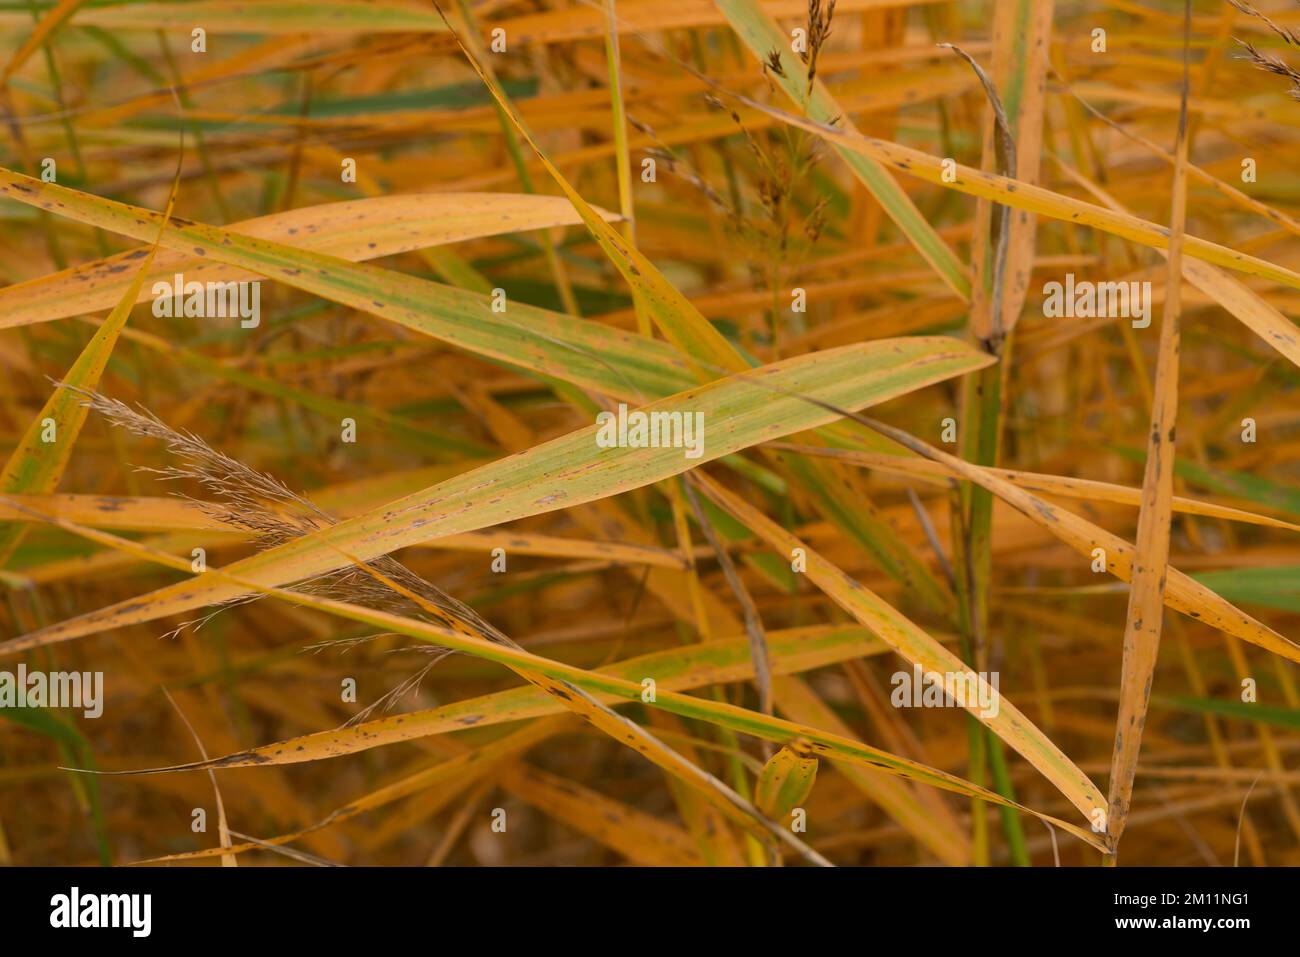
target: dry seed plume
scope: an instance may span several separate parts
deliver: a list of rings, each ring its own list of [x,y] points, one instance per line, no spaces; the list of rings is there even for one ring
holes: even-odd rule
[[[86,405],[112,425],[142,437],[161,440],[180,463],[163,468],[140,468],[165,480],[193,480],[208,492],[212,500],[199,500],[178,492],[215,520],[250,532],[258,549],[270,548],[337,523],[336,519],[279,480],[217,450],[192,433],[174,429],[148,410],[134,409],[119,400],[59,383],[60,387],[73,389],[84,397]],[[349,566],[296,584],[295,590],[412,616],[461,631],[466,630],[514,647],[514,642],[464,604],[387,555],[369,563],[374,569],[429,602],[436,611],[419,605],[388,587],[362,569]],[[256,595],[234,600],[238,603],[257,599]]]

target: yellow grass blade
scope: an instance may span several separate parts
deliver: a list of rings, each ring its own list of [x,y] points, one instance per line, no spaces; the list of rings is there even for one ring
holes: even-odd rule
[[[991,358],[957,341],[936,337],[889,340],[817,353],[725,379],[644,407],[641,411],[701,415],[708,431],[699,458],[686,458],[683,448],[601,448],[595,439],[603,426],[593,425],[401,499],[381,509],[262,552],[231,566],[229,572],[263,583],[280,584],[300,580],[340,567],[339,550],[365,560],[447,534],[470,531],[529,515],[541,514],[637,488],[763,441],[821,425],[838,417],[807,399],[856,409],[989,364]],[[0,644],[0,655],[52,644],[113,627],[153,620],[238,596],[230,585],[201,576],[197,582],[183,583]]]
[[[985,474],[1003,479],[1022,489],[1074,499],[1138,506],[1141,501],[1141,489],[1107,482],[1034,472],[974,466]],[[889,473],[922,478],[940,486],[947,486],[946,477],[962,477],[961,473],[942,462],[880,453],[862,452],[849,449],[823,448],[772,442],[773,447],[790,449],[805,455],[830,458]],[[1300,525],[1231,506],[1180,496],[1172,496],[1172,508],[1176,512],[1300,532]]]
[[[1191,2],[1185,0],[1183,99],[1178,124],[1168,259],[1167,290],[1162,315],[1144,476],[1124,639],[1118,715],[1109,786],[1107,833],[1112,843],[1118,845],[1127,821],[1162,628],[1171,530],[1179,367],[1183,239],[1187,210],[1188,115],[1187,111]]]
[[[711,481],[702,479],[701,487],[711,499],[751,529],[781,555],[792,554],[794,549],[805,550],[808,578],[903,657],[929,673],[961,675],[982,689],[982,695],[998,697],[982,676],[970,671],[957,657],[896,610],[748,504]],[[1105,804],[1100,791],[1050,740],[1005,699],[1001,699],[997,715],[983,714],[977,704],[966,705],[968,710],[1045,775],[1086,817]]]
[[[558,197],[504,193],[436,193],[378,197],[299,208],[225,226],[230,233],[274,241],[358,263],[403,252],[499,234],[539,229],[581,222],[569,203]],[[131,250],[0,290],[0,328],[36,323],[97,311],[117,301],[131,281],[120,267],[135,262],[140,252]],[[258,273],[193,255],[192,251],[165,250],[156,255],[136,302],[152,300],[154,281],[171,281],[175,273],[184,274],[186,281],[242,281],[257,277]],[[614,215],[598,210],[605,219]]]

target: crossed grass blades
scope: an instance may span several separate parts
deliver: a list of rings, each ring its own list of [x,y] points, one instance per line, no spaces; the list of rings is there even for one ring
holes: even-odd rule
[[[1297,392],[1300,235],[1293,172],[1298,7],[1292,4],[756,0],[489,2],[1,3],[1,293],[0,650],[6,667],[105,671],[106,713],[0,709],[0,862],[11,863],[851,865],[1300,864],[1295,620],[1300,608]],[[595,414],[617,406],[705,413],[705,454],[596,446]],[[1097,281],[1150,281],[1154,322],[1042,317],[1040,289],[1068,272]],[[262,321],[154,317],[152,286],[179,273],[198,282],[263,280]],[[998,715],[892,707],[891,676],[923,669],[999,673]]]

